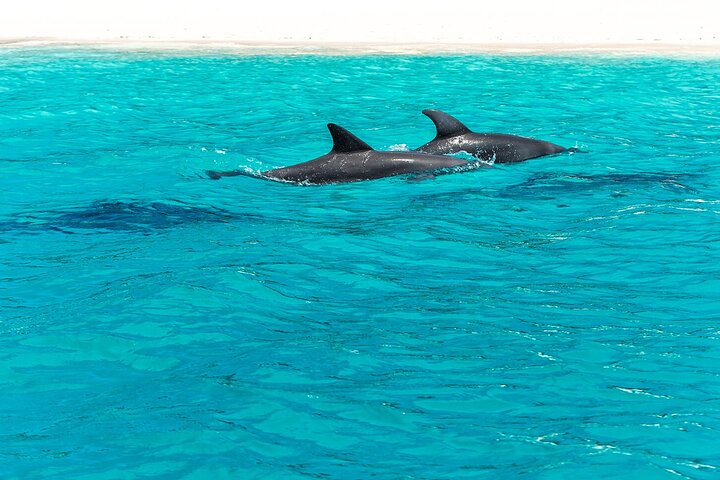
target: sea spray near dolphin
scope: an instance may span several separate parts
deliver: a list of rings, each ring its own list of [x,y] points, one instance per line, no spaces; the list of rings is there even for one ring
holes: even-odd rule
[[[514,163],[538,157],[562,152],[568,150],[564,147],[548,142],[514,135],[494,133],[477,133],[473,132],[456,118],[439,110],[427,109],[421,112],[429,117],[436,126],[437,134],[433,140],[419,147],[414,151],[437,155],[448,155],[465,152],[481,160],[496,163]]]

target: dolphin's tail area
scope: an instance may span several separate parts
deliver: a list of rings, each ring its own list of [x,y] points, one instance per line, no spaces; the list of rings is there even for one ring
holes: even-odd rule
[[[240,170],[225,171],[223,172],[212,170],[208,170],[205,172],[209,178],[214,180],[218,180],[223,177],[229,177],[243,175],[247,175],[247,172]]]
[[[588,151],[580,149],[579,147],[575,146],[574,147],[570,147],[565,149],[562,153],[574,154],[575,153],[589,153]]]
[[[266,177],[260,171],[251,169],[250,167],[245,169],[239,169],[228,171],[224,171],[206,170],[205,172],[208,177],[213,180],[218,180],[224,177],[244,176],[248,177],[266,179]]]

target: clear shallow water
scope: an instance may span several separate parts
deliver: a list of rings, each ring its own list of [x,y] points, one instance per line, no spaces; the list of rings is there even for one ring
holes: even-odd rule
[[[581,57],[256,57],[4,49],[0,51],[0,427],[0,474],[4,478],[189,478],[717,478],[720,473],[720,123],[720,61]],[[587,151],[415,182],[399,178],[327,187],[299,187],[241,177],[212,181],[202,177],[204,169],[265,168],[292,164],[324,154],[331,146],[325,122],[340,123],[377,148],[414,148],[433,137],[433,126],[419,111],[430,106],[452,113],[475,129],[532,136]]]

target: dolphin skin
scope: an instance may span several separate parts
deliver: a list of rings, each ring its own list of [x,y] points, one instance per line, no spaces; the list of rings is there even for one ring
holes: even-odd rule
[[[354,182],[412,173],[444,169],[469,164],[466,160],[450,157],[410,151],[377,151],[345,129],[337,125],[331,123],[327,125],[333,140],[332,150],[327,154],[312,160],[291,166],[260,172],[263,177],[274,180],[300,184],[317,185]],[[213,179],[229,176],[244,175],[241,170],[225,172],[207,171],[208,176]]]
[[[428,109],[421,112],[432,120],[437,130],[437,136],[431,141],[419,147],[415,151],[436,155],[448,155],[463,151],[483,161],[492,161],[496,163],[508,163],[519,162],[533,158],[562,152],[568,150],[564,147],[548,142],[514,135],[491,133],[474,133],[457,119],[439,110]]]

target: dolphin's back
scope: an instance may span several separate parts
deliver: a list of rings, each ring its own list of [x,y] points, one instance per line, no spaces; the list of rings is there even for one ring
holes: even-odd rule
[[[466,164],[465,160],[449,157],[412,152],[391,152],[370,150],[365,152],[341,153],[331,152],[321,157],[307,162],[263,172],[263,176],[271,179],[302,184],[320,184],[343,183],[374,179],[423,171],[443,169]]]
[[[538,157],[562,152],[566,150],[564,147],[548,142],[525,137],[505,134],[482,133],[469,133],[457,137],[435,140],[427,143],[418,148],[417,151],[434,155],[450,155],[464,151],[483,161],[491,161],[497,163],[509,163],[518,162]]]
[[[437,134],[433,140],[417,148],[416,151],[434,155],[449,155],[465,151],[483,161],[492,161],[496,163],[507,163],[518,162],[546,155],[558,153],[567,150],[563,147],[546,141],[506,134],[488,133],[475,133],[471,131],[463,124],[452,116],[438,110],[424,110],[423,113],[429,117],[436,126]]]

